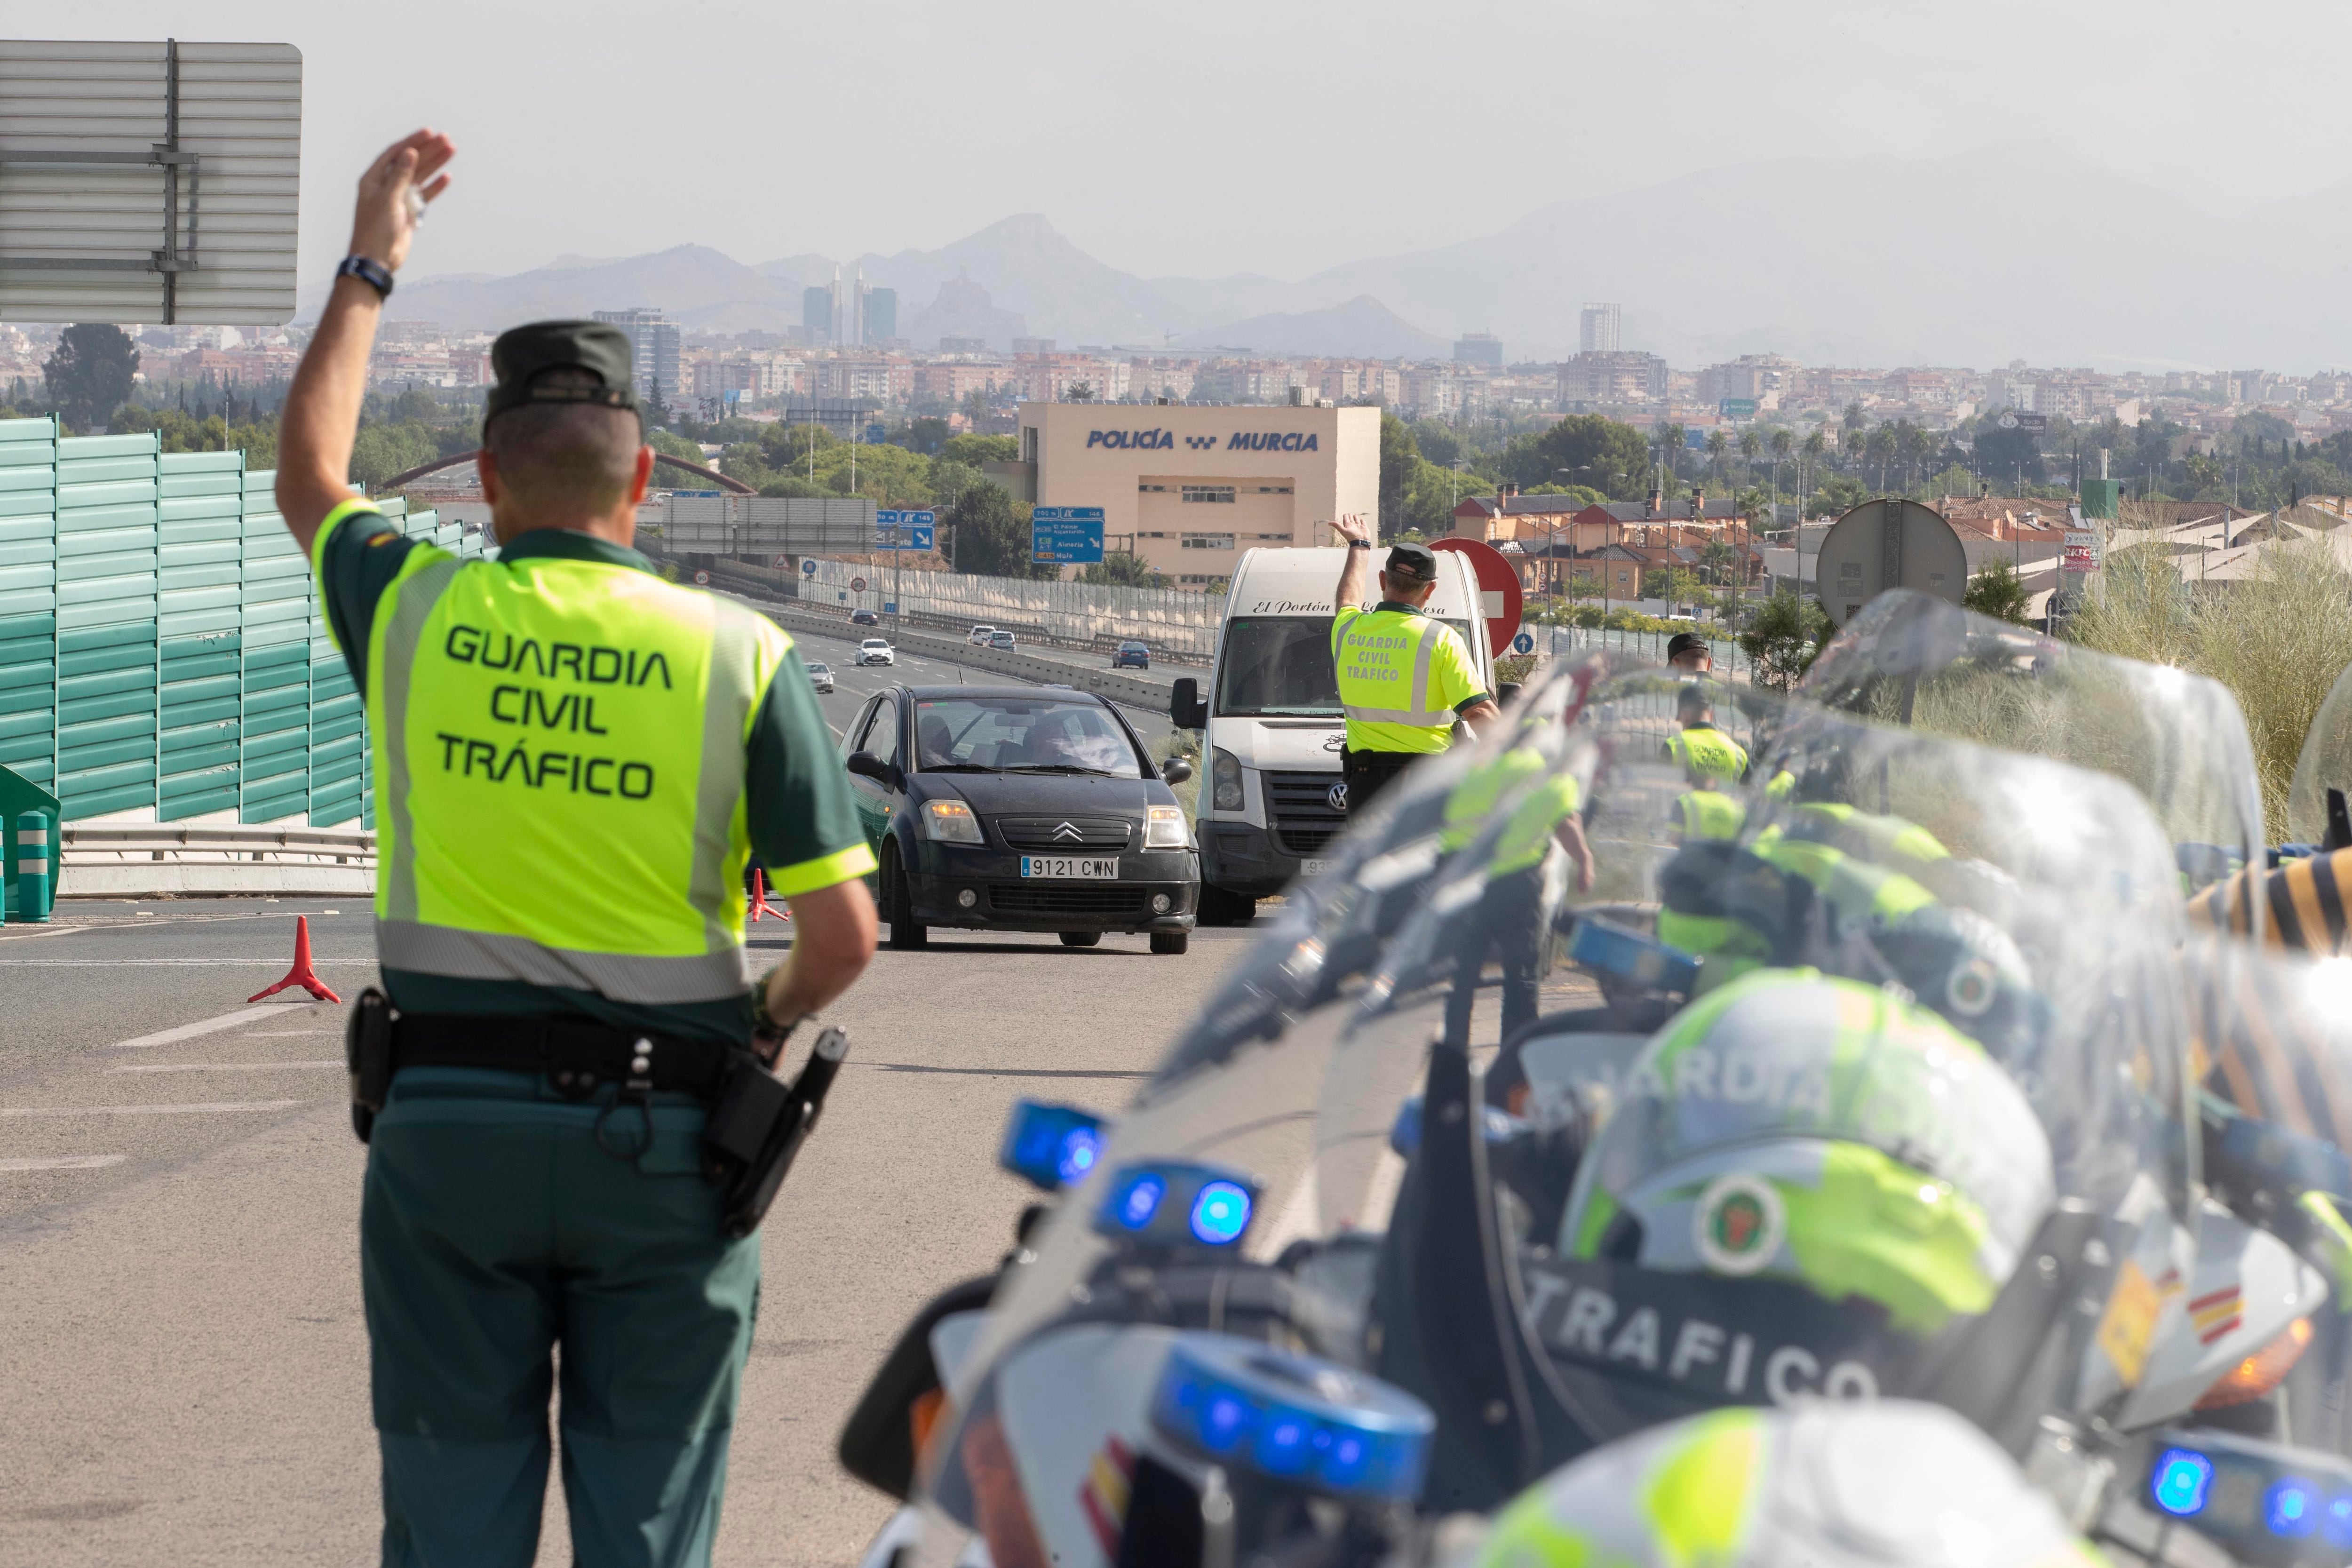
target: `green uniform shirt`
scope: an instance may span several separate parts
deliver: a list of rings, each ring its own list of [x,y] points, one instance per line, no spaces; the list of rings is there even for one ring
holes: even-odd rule
[[[1338,688],[1346,720],[1346,743],[1351,751],[1421,753],[1439,753],[1450,748],[1453,721],[1459,713],[1488,699],[1469,650],[1454,629],[1405,604],[1384,601],[1369,613],[1350,605],[1334,615],[1332,644]]]
[[[873,868],[847,780],[799,660],[786,641],[780,665],[758,699],[743,739],[740,827],[774,889],[789,896],[835,885]],[[385,965],[383,983],[394,1005],[406,1011],[487,1016],[579,1016],[674,1037],[742,1040],[749,1037],[750,993],[683,1001],[625,1000],[589,989],[516,979],[467,977]],[[361,690],[368,692],[370,649],[385,646],[376,610],[396,578],[415,577],[416,552],[447,559],[429,542],[407,538],[374,510],[362,507],[331,514],[312,549],[327,623]],[[549,691],[534,695],[499,685],[482,727],[533,748],[533,760],[495,775],[514,791],[539,790],[545,812],[560,809],[569,776],[561,746],[585,752],[598,745],[573,732],[603,733],[589,701],[601,694],[610,716],[627,689],[579,683],[581,694],[566,698],[551,680]],[[466,564],[461,571],[499,572],[532,561],[565,562],[652,574],[650,563],[634,551],[575,531],[543,529],[527,533],[504,546],[497,561]],[[652,779],[583,755],[589,793],[639,798],[635,781]],[[482,897],[513,907],[567,899],[562,886],[483,889]],[[645,854],[646,846],[616,839],[599,847],[618,859]],[[636,736],[631,742],[640,748],[693,744],[685,737]],[[391,759],[378,755],[379,803]],[[518,793],[516,807],[531,811],[534,796]],[[471,748],[461,752],[468,777],[477,760]],[[458,757],[442,758],[428,744],[425,765]],[[590,649],[588,677],[594,679],[597,649]],[[562,661],[551,651],[551,674],[562,674]]]

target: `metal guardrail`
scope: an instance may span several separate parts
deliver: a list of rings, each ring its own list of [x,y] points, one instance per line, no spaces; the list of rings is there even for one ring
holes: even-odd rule
[[[246,864],[346,867],[373,870],[376,861],[376,835],[372,830],[303,826],[275,827],[215,823],[164,824],[66,823],[59,831],[59,860],[63,868],[169,863],[190,864]]]

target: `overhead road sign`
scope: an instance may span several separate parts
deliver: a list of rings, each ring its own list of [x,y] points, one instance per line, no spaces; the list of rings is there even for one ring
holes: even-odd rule
[[[2047,429],[2047,415],[2012,411],[2003,411],[1998,416],[1997,424],[2001,429],[2021,429],[2032,434],[2045,433]]]
[[[1038,507],[1032,509],[1033,563],[1060,564],[1102,563],[1105,553],[1105,513],[1101,507]]]
[[[880,510],[876,512],[876,548],[882,550],[929,551],[935,548],[936,512],[929,510]]]
[[[1941,515],[1918,502],[1895,497],[1865,501],[1847,510],[1827,532],[1815,561],[1815,587],[1822,606],[1834,626],[1842,627],[1880,592],[1895,587],[1913,588],[1955,604],[1960,603],[1968,584],[1967,554],[1958,533]]]
[[[167,42],[0,41],[0,320],[275,326],[294,314],[302,56],[292,45]]]
[[[1523,592],[1517,571],[1501,552],[1484,542],[1449,537],[1431,542],[1432,550],[1454,552],[1468,556],[1477,579],[1483,615],[1486,620],[1490,651],[1497,653],[1509,647],[1522,619]]]

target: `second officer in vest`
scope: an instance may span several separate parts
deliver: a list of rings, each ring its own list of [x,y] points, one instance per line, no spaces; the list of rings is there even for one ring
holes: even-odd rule
[[[752,1062],[774,1058],[793,1021],[839,996],[873,954],[876,919],[861,879],[874,866],[842,767],[788,635],[743,605],[666,581],[630,545],[650,471],[625,336],[600,322],[539,322],[498,339],[478,462],[500,551],[471,560],[406,531],[346,484],[373,332],[422,207],[445,184],[449,142],[423,131],[388,150],[362,180],[352,242],[286,403],[276,497],[317,576],[321,611],[362,693],[373,746],[380,868],[374,916],[384,991],[361,996],[351,1047],[359,1128],[370,1143],[359,1230],[388,1564],[530,1564],[537,1552],[560,1345],[562,1464],[574,1561],[590,1568],[690,1568],[709,1563],[761,1274],[756,1215],[729,1178],[778,1167],[781,1086]],[[796,942],[783,966],[753,985],[745,967],[743,869],[755,851],[793,909]]]
[[[1367,807],[1375,795],[1418,758],[1450,749],[1455,720],[1475,723],[1499,716],[1467,647],[1452,628],[1423,613],[1437,583],[1434,552],[1416,543],[1393,546],[1379,576],[1381,600],[1372,610],[1362,609],[1371,543],[1370,526],[1349,515],[1332,525],[1349,551],[1335,593],[1333,646],[1338,689],[1346,721],[1343,764],[1347,808],[1351,815]]]

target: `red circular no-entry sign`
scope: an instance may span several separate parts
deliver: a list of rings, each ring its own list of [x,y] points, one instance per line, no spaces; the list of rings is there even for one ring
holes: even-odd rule
[[[1452,551],[1467,555],[1476,576],[1492,657],[1505,657],[1522,620],[1523,589],[1517,571],[1507,557],[1485,542],[1458,538],[1447,538],[1433,542],[1429,547],[1435,551]]]

